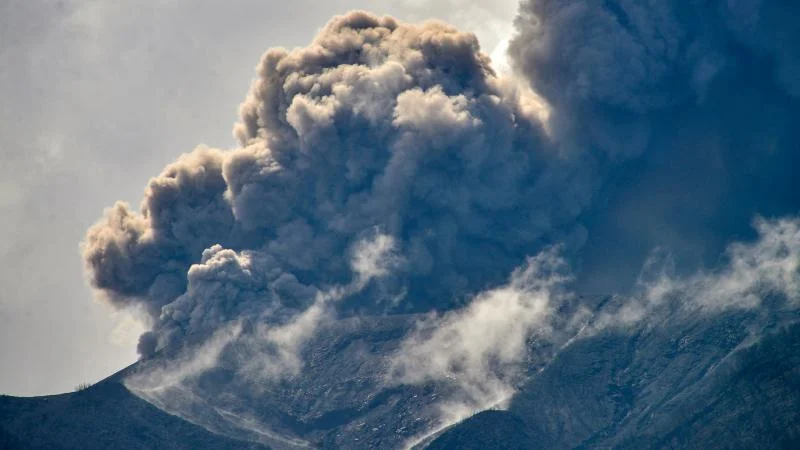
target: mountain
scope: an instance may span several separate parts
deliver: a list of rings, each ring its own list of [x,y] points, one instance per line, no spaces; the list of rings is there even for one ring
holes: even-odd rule
[[[504,411],[483,411],[426,439],[418,440],[416,449],[512,448],[796,448],[800,445],[800,324],[792,324],[792,317],[775,317],[756,339],[749,331],[765,319],[755,311],[739,311],[688,321],[678,319],[623,332],[608,330],[567,345],[543,369],[532,371]],[[130,381],[150,372],[176,355],[139,363],[87,389],[69,394],[30,398],[0,397],[0,440],[5,448],[385,448],[411,446],[413,438],[436,426],[433,404],[454,387],[435,383],[419,386],[391,385],[383,379],[387,358],[415,321],[415,316],[339,320],[308,346],[304,371],[278,384],[255,391],[221,365],[196,381],[163,386],[159,393],[138,391]]]

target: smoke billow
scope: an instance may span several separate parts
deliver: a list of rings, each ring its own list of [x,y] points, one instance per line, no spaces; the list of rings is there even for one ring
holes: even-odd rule
[[[466,295],[501,282],[527,255],[552,242],[564,242],[573,249],[581,246],[586,234],[575,220],[587,203],[584,186],[570,187],[570,162],[555,155],[532,106],[537,104],[531,93],[497,77],[473,35],[433,22],[417,26],[358,12],[333,19],[308,47],[289,51],[278,49],[265,53],[235,131],[242,147],[227,152],[202,148],[180,158],[149,184],[139,213],[120,203],[89,231],[83,250],[94,283],[116,306],[143,305],[156,321],[153,332],[159,336],[203,330],[235,318],[273,314],[277,309],[300,311],[312,305],[317,291],[348,283],[358,275],[348,261],[360,242],[377,231],[393,239],[397,255],[389,273],[341,305],[343,313],[399,313],[447,309],[460,304]],[[147,355],[163,345],[149,333],[140,348]]]
[[[791,21],[798,7],[784,2],[574,1],[524,0],[508,50],[515,77],[498,76],[474,36],[437,22],[414,25],[357,11],[332,19],[307,48],[270,50],[263,56],[234,132],[240,147],[228,150],[200,148],[181,157],[149,182],[139,212],[119,202],[89,231],[82,250],[94,286],[117,308],[140,307],[150,315],[153,329],[142,336],[138,350],[145,358],[193,339],[213,339],[213,358],[185,365],[205,372],[221,358],[234,359],[240,371],[263,381],[302,376],[304,347],[336,319],[380,316],[397,318],[401,334],[386,365],[375,362],[379,383],[417,385],[459,379],[457,408],[474,411],[511,395],[535,345],[550,346],[542,353],[551,356],[574,340],[611,327],[621,328],[653,319],[667,306],[691,313],[764,306],[764,298],[781,298],[780,307],[796,308],[800,235],[796,219],[774,219],[797,214],[800,203],[796,119],[800,114],[800,34]],[[627,293],[596,311],[579,299],[585,293]],[[657,248],[671,257],[672,272],[656,271],[651,252]],[[400,316],[406,313],[430,313],[412,328]],[[373,347],[353,358],[380,357]],[[234,341],[230,356],[221,350]]]
[[[510,59],[518,71],[551,106],[550,129],[563,151],[582,153],[597,164],[601,179],[591,207],[583,217],[589,236],[580,269],[583,287],[594,292],[612,292],[632,283],[642,262],[654,247],[664,247],[674,254],[678,268],[688,273],[699,267],[713,267],[730,240],[755,237],[749,225],[755,215],[771,217],[798,213],[800,187],[793,173],[798,163],[798,128],[792,124],[798,111],[796,78],[789,75],[800,69],[797,29],[789,21],[798,8],[786,2],[741,1],[735,2],[648,2],[614,1],[610,2],[529,0],[522,3],[516,23],[517,33],[510,45]]]

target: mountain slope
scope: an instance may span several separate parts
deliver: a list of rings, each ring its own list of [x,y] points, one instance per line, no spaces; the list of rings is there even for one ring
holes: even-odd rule
[[[634,436],[619,436],[614,441],[616,446],[623,448],[800,448],[800,325],[794,325],[771,336],[737,354],[698,384],[692,395],[677,398],[662,407],[660,414],[654,415],[653,420],[644,420],[636,425],[641,431]]]
[[[756,311],[734,311],[712,317],[668,320],[658,325],[643,324],[634,329],[601,332],[572,342],[541,370],[534,370],[510,403],[509,412],[485,411],[443,431],[426,447],[432,449],[489,448],[800,448],[800,324],[780,325],[795,320],[792,316],[765,318]],[[411,387],[384,382],[387,359],[415,320],[414,316],[344,320],[328,326],[304,353],[305,369],[282,382],[261,384],[258,389],[226,368],[224,356],[215,369],[156,390],[131,393],[124,384],[138,374],[147,374],[176,355],[139,363],[81,392],[34,398],[0,397],[0,443],[3,448],[298,448],[399,448],[436,425],[435,406],[452,386],[437,383]],[[234,346],[229,357],[241,357]]]
[[[513,414],[505,411],[488,410],[479,413],[463,421],[460,426],[454,427],[444,432],[425,448],[429,450],[478,450],[490,448],[509,450],[520,450],[538,448],[537,442],[530,437],[523,421]]]
[[[756,343],[749,343],[740,325],[749,319],[739,314],[729,314],[715,319],[701,320],[681,330],[644,329],[632,336],[607,333],[577,343],[566,350],[540,374],[532,378],[512,402],[509,415],[498,417],[504,423],[493,425],[497,430],[514,426],[515,420],[523,420],[526,428],[519,434],[534,443],[529,448],[762,448],[767,449],[800,448],[800,323],[770,332]],[[474,434],[492,434],[481,421],[465,420],[444,433],[426,448],[448,448],[448,442],[467,441]],[[488,449],[508,446],[504,441],[496,440],[484,445]]]

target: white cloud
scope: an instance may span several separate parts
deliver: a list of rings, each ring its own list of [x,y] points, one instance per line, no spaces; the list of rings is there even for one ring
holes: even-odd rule
[[[611,327],[625,327],[644,321],[657,322],[662,319],[661,309],[679,308],[684,314],[713,314],[732,309],[744,309],[757,308],[770,298],[779,297],[788,303],[787,307],[796,307],[800,296],[800,219],[788,218],[769,220],[758,218],[753,222],[759,237],[752,242],[737,242],[730,244],[726,253],[726,262],[714,271],[706,272],[702,271],[686,277],[673,276],[669,256],[657,255],[650,259],[643,269],[647,276],[639,278],[638,294],[630,296],[601,312],[593,319],[591,328],[595,331]]]
[[[379,233],[372,239],[367,239],[358,241],[354,248],[351,264],[353,271],[358,275],[360,282],[367,282],[374,278],[383,276],[389,273],[390,270],[399,263],[399,258],[395,253],[395,240],[389,235]]]
[[[404,341],[399,351],[394,357],[389,376],[391,383],[418,384],[429,382],[443,382],[457,384],[456,396],[443,399],[439,406],[443,424],[453,423],[476,412],[501,403],[512,395],[521,364],[527,359],[532,337],[550,335],[552,309],[570,296],[564,290],[564,285],[570,278],[566,270],[566,263],[559,255],[557,249],[550,249],[530,258],[524,266],[514,271],[506,285],[479,294],[465,308],[430,317],[419,324],[417,330]]]

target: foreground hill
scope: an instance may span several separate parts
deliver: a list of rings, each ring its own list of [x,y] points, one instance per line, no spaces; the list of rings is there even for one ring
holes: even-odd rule
[[[58,395],[24,398],[0,396],[0,449],[109,449],[113,448],[136,449],[268,449],[260,444],[239,441],[214,434],[200,427],[162,411],[131,393],[122,385],[117,377],[111,378],[82,391]]]

